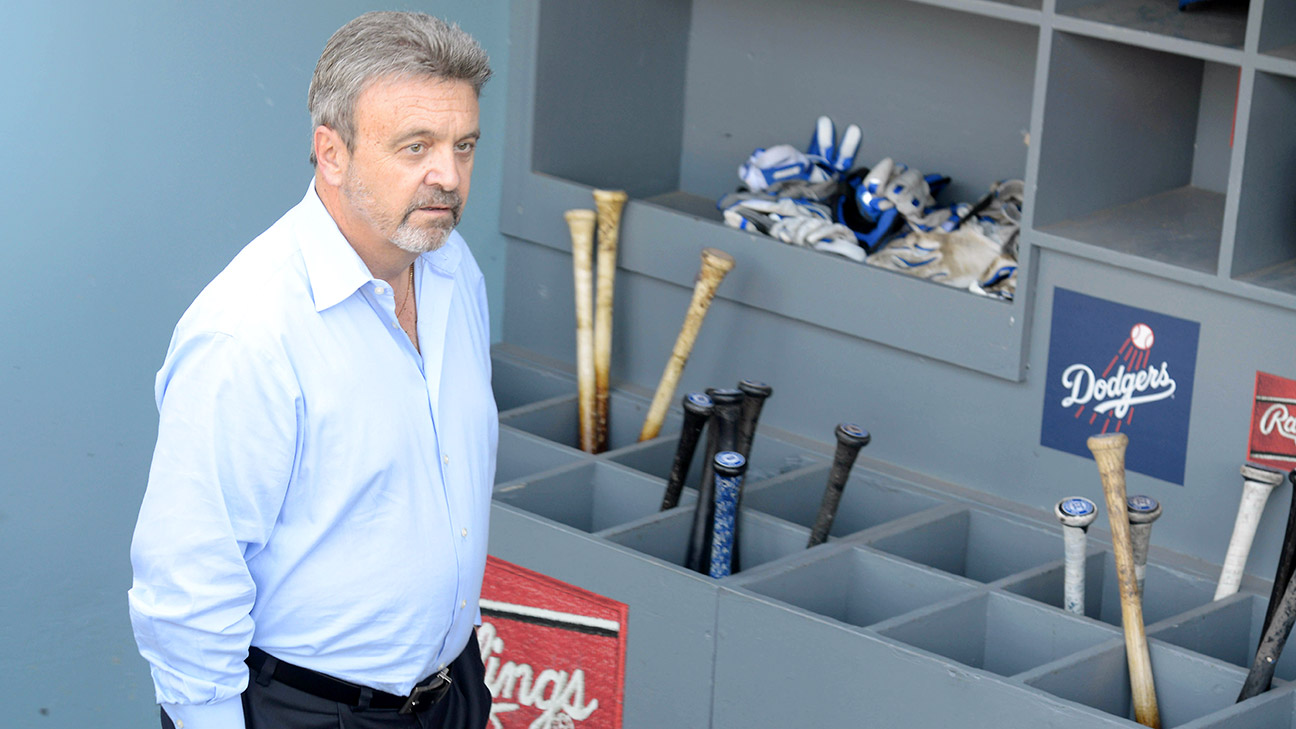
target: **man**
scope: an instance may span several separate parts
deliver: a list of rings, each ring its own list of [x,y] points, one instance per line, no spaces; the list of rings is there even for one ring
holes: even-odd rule
[[[136,577],[128,598],[137,643],[151,666],[164,727],[183,729],[274,729],[401,726],[482,728],[491,705],[475,636],[497,443],[497,413],[490,386],[488,314],[481,271],[455,228],[468,195],[478,128],[478,94],[490,75],[488,58],[476,42],[456,27],[419,13],[370,13],[345,25],[327,42],[310,86],[315,176],[302,202],[244,249],[198,297],[177,326],[156,384],[160,431],[131,552]]]

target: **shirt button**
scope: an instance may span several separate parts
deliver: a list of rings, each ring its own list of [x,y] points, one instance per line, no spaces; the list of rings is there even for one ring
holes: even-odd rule
[[[399,328],[399,326],[400,326],[398,321],[393,321],[391,324],[392,328]]]
[[[466,600],[462,600],[461,603],[460,607],[461,609],[466,608]]]
[[[376,293],[380,295],[386,294],[386,290],[382,287],[377,287],[376,289]]]
[[[467,528],[462,528],[461,533],[462,537],[466,538],[468,534],[468,532]]]
[[[449,464],[450,460],[448,455],[443,455],[442,459],[444,464],[447,465]]]

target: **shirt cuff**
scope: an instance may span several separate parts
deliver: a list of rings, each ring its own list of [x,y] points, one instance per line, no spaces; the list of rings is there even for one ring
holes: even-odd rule
[[[246,729],[241,697],[237,696],[217,703],[200,705],[163,703],[161,706],[177,729]]]

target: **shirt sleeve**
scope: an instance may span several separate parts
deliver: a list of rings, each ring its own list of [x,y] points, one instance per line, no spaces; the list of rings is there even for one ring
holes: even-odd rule
[[[244,662],[253,632],[251,609],[257,592],[246,562],[266,544],[281,508],[296,458],[302,401],[284,363],[228,334],[209,332],[177,334],[155,385],[160,418],[158,439],[131,550],[134,580],[128,596],[132,624],[141,653],[150,663],[158,702],[169,708],[168,715],[191,713],[188,729],[222,729],[237,717],[241,729],[242,710],[237,699],[247,685],[248,675]],[[211,718],[194,724],[199,715]]]

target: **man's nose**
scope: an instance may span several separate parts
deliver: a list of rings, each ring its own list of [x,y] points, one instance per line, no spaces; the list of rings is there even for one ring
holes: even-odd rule
[[[456,190],[460,183],[460,177],[458,167],[455,161],[453,150],[447,147],[430,157],[430,163],[426,172],[424,181],[426,185],[439,187],[447,192]]]

